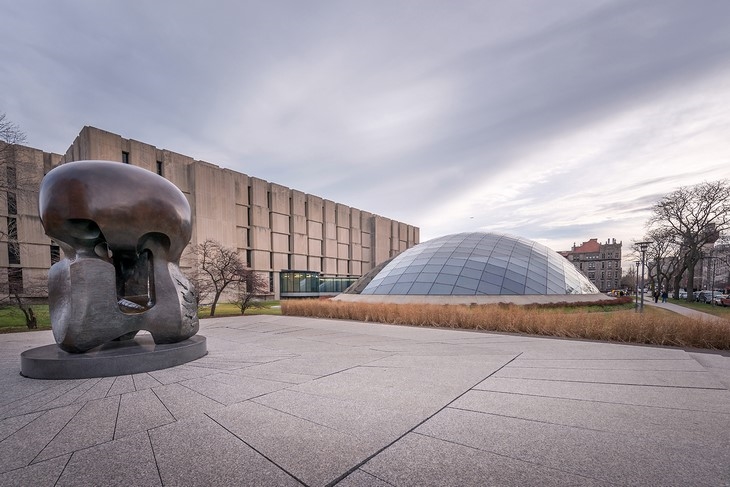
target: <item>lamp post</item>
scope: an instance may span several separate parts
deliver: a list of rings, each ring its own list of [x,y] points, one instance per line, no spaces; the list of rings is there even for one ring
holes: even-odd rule
[[[646,251],[648,247],[653,241],[642,241],[635,244],[639,246],[641,253],[641,291],[642,289],[641,295],[640,306],[639,310],[643,313],[644,301],[644,279],[645,257]]]
[[[636,272],[635,277],[636,275],[635,294],[635,311],[638,312],[639,310],[639,269],[640,261],[636,261],[635,263],[636,267]]]

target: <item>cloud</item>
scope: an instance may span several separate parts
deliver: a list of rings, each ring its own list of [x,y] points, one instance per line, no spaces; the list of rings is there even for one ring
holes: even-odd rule
[[[63,153],[83,125],[91,125],[252,175],[420,226],[423,239],[457,231],[499,228],[562,247],[593,237],[629,239],[640,234],[653,201],[678,186],[727,176],[730,87],[730,3],[709,0],[700,7],[688,1],[560,1],[488,2],[459,0],[457,4],[433,1],[315,2],[124,2],[71,0],[61,3],[15,2],[4,10],[7,27],[0,32],[0,109],[27,131],[32,146]]]

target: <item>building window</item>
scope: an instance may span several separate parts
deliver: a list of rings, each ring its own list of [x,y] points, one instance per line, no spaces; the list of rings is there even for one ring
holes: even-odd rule
[[[609,269],[612,268],[612,261],[608,261],[608,267]]]
[[[122,162],[126,164],[128,164],[130,163],[129,158],[129,152],[122,151]]]
[[[8,256],[8,262],[11,264],[20,264],[20,250],[18,242],[17,223],[17,219],[13,217],[7,217],[7,236],[8,240],[7,244]]]
[[[7,211],[9,215],[12,215],[17,214],[17,201],[16,194],[14,193],[8,192],[7,195]]]
[[[13,217],[7,217],[7,227],[8,239],[15,240],[17,240],[18,236],[17,231],[17,219]]]
[[[7,186],[10,188],[17,188],[17,178],[16,169],[14,165],[6,165]]]
[[[50,259],[51,265],[52,265],[60,261],[60,247],[56,245],[51,245],[50,248]]]
[[[23,285],[22,268],[8,268],[8,287],[9,293],[14,294],[19,294],[23,292]]]
[[[17,241],[10,241],[7,243],[8,255],[8,264],[21,264],[20,257],[20,250],[19,245]]]
[[[162,161],[156,161],[156,168],[157,174],[164,177],[164,166]]]

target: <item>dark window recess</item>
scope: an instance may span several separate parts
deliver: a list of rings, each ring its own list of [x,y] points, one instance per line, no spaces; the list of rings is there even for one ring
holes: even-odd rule
[[[17,178],[16,167],[13,165],[7,165],[6,168],[7,184],[9,188],[17,188]]]
[[[8,239],[13,240],[17,240],[18,238],[17,227],[17,219],[13,217],[7,217],[7,225]]]
[[[50,257],[51,265],[52,265],[60,261],[60,247],[56,245],[51,245],[50,248]]]
[[[163,176],[164,176],[164,165],[162,161],[157,161],[156,164],[156,170],[158,175]]]
[[[8,289],[11,294],[19,294],[23,292],[23,283],[22,268],[8,268]]]
[[[252,252],[249,248],[247,251],[246,249],[246,265],[247,267],[251,267],[252,265]]]
[[[9,215],[12,215],[17,214],[17,198],[15,193],[9,193],[11,192],[7,193],[7,211]]]
[[[128,164],[130,163],[129,158],[129,152],[124,152],[123,150],[122,155],[122,161],[123,163]]]
[[[20,264],[20,250],[19,245],[17,241],[10,241],[7,243],[8,255],[8,260],[9,264]]]

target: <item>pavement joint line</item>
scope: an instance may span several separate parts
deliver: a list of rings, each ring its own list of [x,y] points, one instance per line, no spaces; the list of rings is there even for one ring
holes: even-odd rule
[[[181,382],[177,382],[177,383],[170,384],[166,384],[166,385],[170,385],[177,384],[185,388],[194,393],[198,394],[211,400],[223,406],[227,406],[226,404],[219,401],[214,398],[207,395],[201,392],[195,390],[186,385]]]
[[[258,405],[281,413],[301,420],[327,429],[345,435],[355,438],[359,438],[359,437],[348,432],[342,431],[338,429],[328,425],[311,420],[311,419],[300,416],[294,414],[260,402],[254,400],[263,396],[258,396],[245,402],[251,402]]]
[[[524,352],[520,352],[511,359],[498,368],[487,375],[486,377],[482,378],[472,386],[469,387],[446,404],[430,415],[387,444],[339,476],[331,482],[325,487],[330,487],[335,485],[348,476],[353,472],[384,451],[389,448],[408,434],[438,414],[467,393],[479,384],[483,382],[519,357]]]
[[[368,471],[364,468],[359,468],[358,471],[363,472],[363,473],[372,477],[390,486],[397,487],[397,485],[390,482],[380,477],[373,473]]]
[[[152,458],[155,462],[155,467],[157,470],[157,476],[160,480],[160,485],[165,485],[165,483],[162,479],[162,472],[160,472],[160,466],[157,462],[157,456],[155,453],[155,447],[152,443],[152,436],[150,433],[151,430],[147,430],[147,440],[150,444],[150,449],[152,452]]]
[[[208,414],[207,412],[203,414],[216,424],[250,448],[265,459],[288,475],[296,481],[303,485],[308,487],[308,485],[303,481],[263,453],[239,436],[227,428]]]
[[[115,418],[114,427],[112,437],[112,441],[115,439],[116,435],[117,425],[119,420],[119,416],[121,407],[121,395],[119,395],[117,403],[117,410]]]
[[[612,382],[578,380],[557,379],[535,378],[512,377],[506,376],[494,377],[500,379],[523,380],[531,380],[549,382],[579,383],[592,384],[598,384],[635,387],[651,387],[675,389],[688,389],[711,390],[716,390],[727,391],[727,388],[723,387],[703,387],[691,386],[671,385],[649,384],[632,383]],[[699,373],[707,373],[705,370]]]
[[[167,411],[173,419],[175,422],[179,421],[173,413],[169,409],[162,399],[161,399],[153,388],[150,388],[150,389],[157,399],[163,406]]]
[[[317,378],[312,379],[312,382],[344,372],[360,367],[360,364],[352,366],[333,372],[321,376],[315,377]]]
[[[714,411],[710,411],[699,409],[680,408],[663,406],[610,401],[589,399],[542,395],[543,394],[532,394],[517,392],[498,391],[483,389],[473,389],[474,392],[481,392],[498,394],[502,394],[522,396],[552,399],[570,401],[576,401],[605,404],[629,406],[656,409],[661,409],[677,411],[682,411],[718,414],[730,416],[730,412]]]
[[[580,430],[612,434],[618,436],[625,436],[624,434],[609,430],[597,428],[591,428],[563,423],[554,422],[509,415],[488,412],[471,409],[451,406],[447,409],[455,410],[490,416],[493,416],[530,422],[534,423],[550,425],[563,427]]]
[[[489,450],[484,449],[450,440],[414,431],[413,434],[459,446],[483,453],[489,454],[535,466],[558,472],[564,473],[612,485],[625,485],[610,481],[585,475],[581,473],[562,469],[539,463],[508,455]]]
[[[66,422],[53,436],[38,452],[28,464],[29,465],[33,465],[35,461],[41,454],[60,433],[62,431],[67,427],[86,405],[88,402],[81,406]],[[68,405],[64,407],[69,407]],[[42,416],[38,417],[41,418]]]
[[[75,452],[72,452],[68,457],[65,464],[59,473],[53,485],[54,487],[57,485],[71,460]]]

